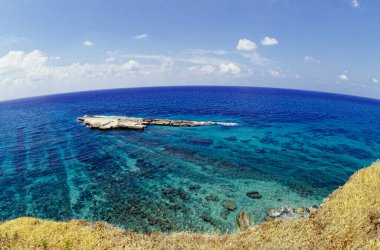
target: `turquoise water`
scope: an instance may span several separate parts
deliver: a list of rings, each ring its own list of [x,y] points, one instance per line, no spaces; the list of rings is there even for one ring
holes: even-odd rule
[[[236,227],[236,216],[243,209],[258,222],[262,222],[267,209],[285,206],[306,207],[317,205],[335,189],[344,183],[355,170],[368,165],[380,158],[380,102],[369,99],[311,92],[274,89],[234,87],[174,87],[170,88],[145,88],[86,92],[9,101],[0,103],[0,220],[5,220],[22,216],[31,216],[59,220],[78,218],[105,221],[127,229],[142,232],[182,230],[201,231],[234,231]],[[92,130],[78,123],[76,118],[85,115],[115,115],[207,121],[208,120],[240,123],[237,127],[215,126],[190,128],[150,126],[143,132],[121,130],[107,131]],[[233,212],[222,206],[224,200],[231,200],[238,206]],[[262,196],[261,200],[249,198],[245,193],[257,190]]]

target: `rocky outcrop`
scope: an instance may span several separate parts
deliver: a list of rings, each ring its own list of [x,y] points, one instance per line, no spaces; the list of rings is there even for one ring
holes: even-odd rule
[[[245,230],[249,228],[250,226],[250,222],[247,216],[245,211],[243,210],[242,210],[237,217],[236,222],[237,220],[237,224],[240,230]],[[252,224],[253,226],[253,223]]]
[[[315,205],[311,207],[301,207],[295,208],[286,206],[278,208],[267,209],[266,211],[266,215],[264,219],[266,221],[278,220],[282,220],[294,218],[301,218],[308,217],[312,214],[316,212],[318,210],[318,206]]]
[[[146,127],[148,123],[143,120],[145,119],[139,118],[130,117],[110,116],[83,116],[85,117],[80,117],[79,120],[80,121],[89,127],[97,129],[105,130],[116,129],[123,129],[142,130]]]
[[[120,116],[84,116],[77,119],[86,125],[91,128],[100,129],[102,130],[119,129],[144,130],[148,125],[171,126],[189,127],[200,126],[209,126],[213,125],[230,126],[236,126],[239,124],[235,123],[218,122],[210,121],[197,121],[179,120],[157,119],[151,119],[130,117]]]

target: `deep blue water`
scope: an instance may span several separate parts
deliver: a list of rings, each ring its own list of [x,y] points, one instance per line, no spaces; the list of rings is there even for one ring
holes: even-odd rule
[[[160,230],[230,231],[236,228],[235,217],[243,209],[258,222],[262,221],[268,208],[276,208],[287,205],[296,207],[317,205],[335,189],[344,183],[354,171],[370,164],[380,158],[380,101],[355,97],[312,92],[258,88],[234,87],[165,87],[159,88],[142,88],[74,93],[10,101],[0,102],[0,221],[23,216],[31,216],[59,220],[78,218],[106,221],[127,229],[145,232]],[[143,132],[121,130],[107,131],[92,130],[78,123],[76,118],[85,115],[121,115],[141,117],[237,122],[240,126],[234,127],[215,126],[187,128],[150,126]],[[230,213],[221,205],[224,199],[233,200],[238,208]],[[259,191],[263,199],[251,199],[246,196],[247,191]],[[212,219],[212,223],[204,221],[205,214]],[[210,195],[216,196],[214,200],[205,198]]]

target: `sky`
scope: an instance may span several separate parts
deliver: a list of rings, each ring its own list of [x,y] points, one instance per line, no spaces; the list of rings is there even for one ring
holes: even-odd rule
[[[67,92],[99,89],[156,86],[208,85],[253,86],[311,90],[355,95],[380,99],[380,0],[238,0],[141,0],[135,1],[97,0],[89,1],[67,0],[0,0],[0,100]]]

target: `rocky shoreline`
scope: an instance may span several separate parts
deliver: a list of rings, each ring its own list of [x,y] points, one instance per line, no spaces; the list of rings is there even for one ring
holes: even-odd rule
[[[302,216],[289,220],[271,220],[255,226],[253,220],[243,210],[236,219],[241,230],[234,233],[224,234],[210,234],[191,232],[177,232],[168,234],[158,232],[150,234],[143,234],[130,231],[125,231],[102,222],[91,223],[84,220],[73,220],[65,222],[57,222],[25,217],[3,222],[0,223],[0,246],[6,249],[123,249],[295,249],[380,249],[380,200],[377,195],[380,188],[380,163],[376,162],[370,167],[360,170],[353,175],[344,186],[340,187],[329,196],[318,209],[313,207],[308,209],[302,208],[293,209],[288,207],[272,210],[268,210],[267,215],[275,218],[294,213],[298,213]],[[187,199],[182,190],[170,188],[162,191],[170,198],[178,196]],[[212,223],[218,222],[208,215],[204,215],[202,220]],[[198,190],[199,186],[188,186],[192,190]],[[232,204],[223,203],[233,209]],[[216,200],[210,196],[205,199]],[[256,192],[249,192],[257,197]]]
[[[158,119],[144,118],[140,118],[121,116],[84,116],[77,119],[87,126],[91,128],[103,130],[118,129],[143,130],[149,125],[170,126],[188,127],[203,126],[219,125],[224,126],[236,126],[239,124],[235,123],[218,122],[210,121],[198,121],[180,120]]]

